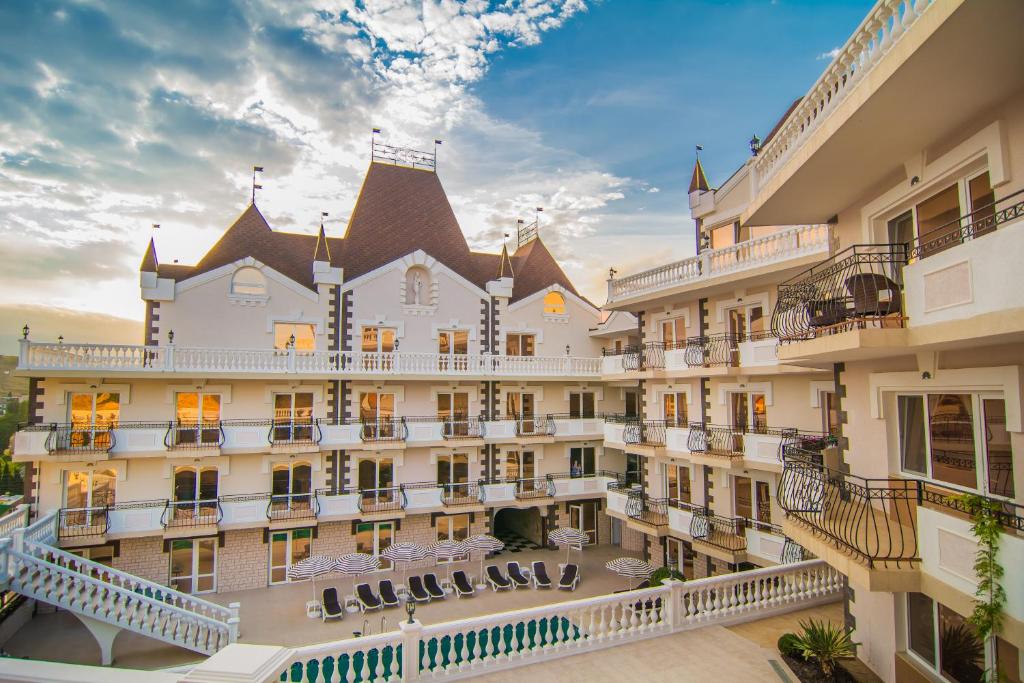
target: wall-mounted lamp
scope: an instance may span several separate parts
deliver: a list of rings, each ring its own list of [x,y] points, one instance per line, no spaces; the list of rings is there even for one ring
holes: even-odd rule
[[[922,376],[921,375],[922,380],[928,380],[932,379],[932,376],[930,372],[926,371],[924,373],[923,371]]]
[[[168,333],[168,343],[173,345],[175,333],[174,332],[172,328]]]
[[[751,139],[749,143],[751,151],[753,156],[757,156],[761,147],[761,139],[755,134]]]
[[[30,329],[28,324],[25,324],[22,329],[22,338],[26,340],[27,340],[29,335]]]
[[[910,183],[911,187],[915,186],[916,185],[920,182],[920,177],[915,175],[910,179]]]

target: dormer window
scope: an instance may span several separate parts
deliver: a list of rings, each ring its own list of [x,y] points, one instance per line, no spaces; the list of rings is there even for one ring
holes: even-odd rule
[[[231,293],[236,295],[255,296],[266,296],[266,279],[259,269],[249,266],[237,269],[232,278],[231,289]]]
[[[544,313],[551,315],[565,315],[566,311],[564,298],[558,291],[551,291],[544,296]]]

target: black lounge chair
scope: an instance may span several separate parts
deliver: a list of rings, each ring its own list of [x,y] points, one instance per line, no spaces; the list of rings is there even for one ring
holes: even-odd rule
[[[509,561],[507,564],[507,568],[508,576],[512,583],[514,588],[527,587],[530,585],[530,580],[523,574],[518,562],[516,561]]]
[[[456,594],[460,598],[464,596],[471,596],[475,595],[475,590],[464,571],[463,570],[459,570],[453,573],[452,578]]]
[[[383,579],[378,583],[379,593],[384,607],[386,608],[399,606],[400,602],[394,590],[393,584],[390,579]]]
[[[511,590],[514,588],[512,582],[506,577],[502,575],[498,567],[494,565],[488,565],[486,569],[486,574],[487,580],[493,591],[506,590]]]
[[[579,581],[579,569],[577,564],[567,564],[564,568],[557,588],[573,591],[576,589]]]
[[[889,278],[879,273],[857,273],[846,279],[845,286],[853,299],[853,317],[884,316],[901,312],[901,296],[899,285]]]
[[[321,614],[323,622],[329,619],[343,619],[345,611],[338,599],[337,589],[332,586],[323,590],[322,595]]]
[[[365,583],[361,583],[356,586],[356,595],[360,608],[361,612],[373,611],[379,609],[383,609],[383,603],[380,598],[373,593],[369,584]]]
[[[542,561],[534,561],[532,564],[532,581],[535,588],[551,588],[551,581],[547,575],[545,563]]]
[[[431,597],[424,587],[422,578],[419,576],[410,576],[408,581],[409,585],[409,592],[416,602],[422,602],[426,603],[431,601]]]
[[[439,583],[436,574],[432,573],[427,573],[424,577],[424,581],[426,589],[432,599],[444,599],[447,595]]]

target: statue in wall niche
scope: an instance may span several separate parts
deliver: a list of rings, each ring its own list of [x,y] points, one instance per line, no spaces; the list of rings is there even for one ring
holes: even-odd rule
[[[423,287],[422,277],[420,273],[416,272],[413,276],[413,305],[421,305],[422,286]]]

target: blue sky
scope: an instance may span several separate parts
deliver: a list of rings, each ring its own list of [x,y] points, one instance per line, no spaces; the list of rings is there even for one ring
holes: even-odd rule
[[[314,231],[321,210],[329,211],[328,231],[341,235],[366,166],[369,128],[380,125],[388,142],[422,146],[442,137],[441,177],[472,246],[496,251],[505,232],[543,205],[542,234],[583,293],[601,303],[606,269],[614,264],[623,273],[691,254],[693,241],[685,194],[696,144],[704,145],[703,161],[713,184],[723,181],[749,154],[747,142],[754,131],[763,136],[792,100],[807,90],[870,8],[868,1],[639,2],[634,0],[485,2],[354,2],[350,0],[175,2],[25,0],[0,5],[0,238],[5,247],[0,283],[0,349],[9,350],[16,329],[28,319],[41,337],[96,338],[112,332],[134,337],[137,327],[110,318],[141,319],[136,270],[153,223],[161,261],[195,262],[245,206],[253,163],[266,166],[259,206],[276,229]]]

